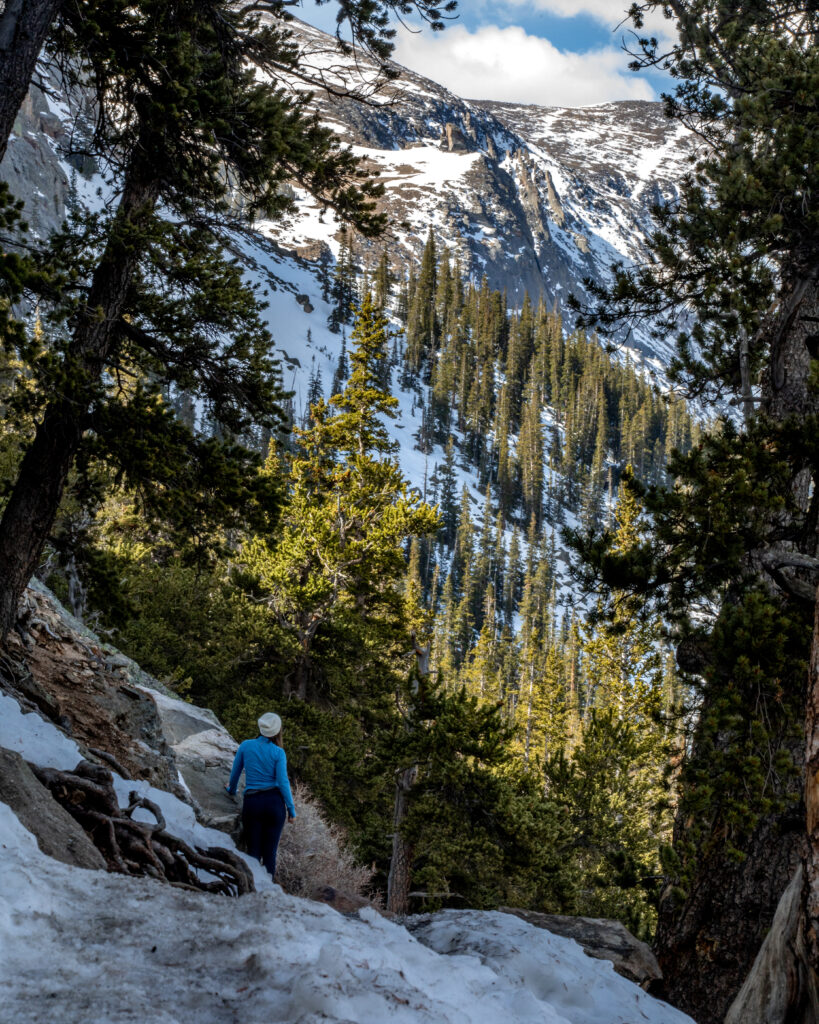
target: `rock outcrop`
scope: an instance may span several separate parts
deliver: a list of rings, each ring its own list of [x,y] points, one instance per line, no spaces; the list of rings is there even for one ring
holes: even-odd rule
[[[86,869],[105,869],[105,861],[87,834],[69,813],[61,807],[48,790],[37,778],[31,768],[19,754],[0,747],[0,801],[9,805],[25,828],[34,835],[41,851],[63,863]]]
[[[16,630],[10,636],[7,648],[8,659],[0,670],[0,687],[29,708],[35,708],[76,742],[85,758],[118,772],[125,779],[144,780],[185,800],[190,799],[180,779],[174,756],[166,738],[150,685],[162,687],[119,652],[103,642],[69,614],[49,592],[35,581],[26,593],[24,608]]]
[[[5,180],[15,196],[25,201],[24,216],[33,238],[44,238],[61,226],[65,217],[65,205],[69,184],[69,180],[60,162],[58,147],[65,135],[65,127],[60,117],[51,110],[45,94],[34,85],[26,97],[16,121],[6,154],[0,166],[0,180]]]
[[[590,957],[611,961],[616,972],[648,990],[661,980],[662,975],[656,958],[647,944],[635,938],[620,921],[556,915],[512,908],[500,908],[503,912],[512,914],[535,926],[576,941]]]

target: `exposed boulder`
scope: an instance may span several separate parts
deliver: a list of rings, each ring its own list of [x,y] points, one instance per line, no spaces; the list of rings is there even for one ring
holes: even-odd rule
[[[172,752],[164,737],[154,700],[141,686],[133,684],[128,667],[94,636],[79,632],[54,597],[43,588],[27,590],[25,612],[7,644],[8,660],[0,674],[0,688],[19,699],[22,705],[35,708],[78,742],[85,756],[114,769],[125,778],[142,779],[185,799]]]
[[[236,801],[227,794],[224,787],[228,779],[237,747],[236,743],[212,712],[153,690],[151,694],[158,713],[163,733],[173,752],[177,767],[192,798],[201,823],[231,833],[236,827],[239,808]]]
[[[441,148],[448,152],[464,153],[470,152],[472,148],[464,134],[456,123],[447,122],[444,127],[440,144]]]
[[[354,914],[364,907],[371,906],[370,900],[355,894],[350,894],[342,892],[329,885],[320,885],[310,891],[309,898],[315,901],[324,903],[343,914]]]
[[[26,829],[34,835],[42,852],[66,864],[87,869],[106,869],[105,861],[87,834],[77,822],[54,798],[49,791],[36,777],[27,763],[18,753],[0,747],[0,800],[9,806]]]
[[[646,989],[662,979],[662,975],[657,960],[648,945],[634,937],[620,921],[556,915],[512,908],[501,907],[500,911],[514,915],[537,927],[574,940],[581,946],[586,954],[594,958],[612,961],[617,973]]]

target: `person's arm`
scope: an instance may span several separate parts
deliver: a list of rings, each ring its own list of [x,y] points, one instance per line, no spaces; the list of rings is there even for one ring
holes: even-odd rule
[[[240,744],[235,757],[229,781],[225,788],[230,795],[235,795],[240,777],[244,766],[244,757],[243,748],[244,744]]]
[[[281,752],[281,762],[279,766],[279,771],[278,784],[284,798],[289,817],[295,820],[296,816],[296,812],[287,773],[286,755],[283,749]]]

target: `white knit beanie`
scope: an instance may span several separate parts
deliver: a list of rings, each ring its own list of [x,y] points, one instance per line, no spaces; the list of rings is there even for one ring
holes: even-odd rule
[[[282,721],[279,715],[269,712],[261,716],[258,720],[258,725],[261,735],[272,739],[279,734],[282,728]]]

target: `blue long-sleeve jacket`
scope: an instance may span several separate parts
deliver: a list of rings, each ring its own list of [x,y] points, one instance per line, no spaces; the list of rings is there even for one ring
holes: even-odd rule
[[[282,793],[289,814],[294,818],[296,814],[287,773],[286,756],[283,749],[266,737],[259,737],[242,742],[236,753],[227,789],[231,795],[235,794],[242,771],[244,770],[246,781],[245,793],[277,787]]]

